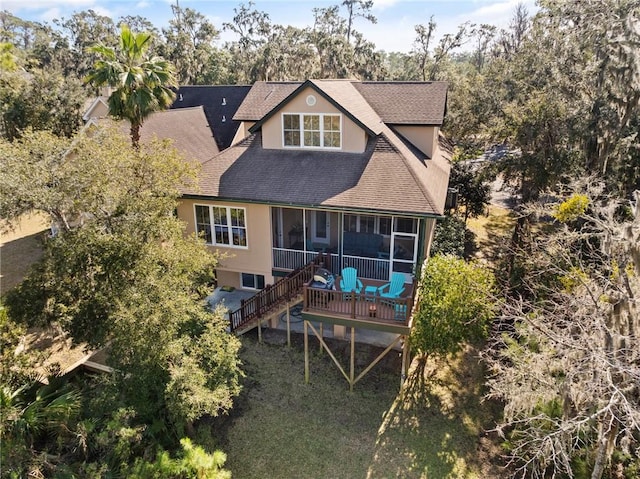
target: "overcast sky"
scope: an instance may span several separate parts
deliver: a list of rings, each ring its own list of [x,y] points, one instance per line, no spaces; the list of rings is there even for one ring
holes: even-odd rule
[[[374,25],[360,19],[356,19],[355,28],[376,45],[379,50],[409,52],[415,37],[414,25],[426,24],[432,14],[437,24],[437,38],[443,34],[456,32],[457,26],[467,21],[478,24],[487,23],[506,28],[518,3],[523,3],[531,15],[536,11],[535,0],[374,0],[373,12],[379,21]],[[0,9],[7,10],[20,18],[42,22],[50,22],[56,18],[68,18],[75,12],[90,9],[117,20],[122,15],[139,15],[147,18],[157,27],[165,26],[172,15],[170,4],[177,0],[0,0]],[[267,12],[274,23],[303,27],[313,25],[312,8],[325,7],[341,3],[341,0],[256,0],[256,9]],[[234,9],[240,5],[241,1],[211,0],[178,0],[181,7],[192,8],[207,16],[218,29],[222,31],[222,23],[231,21],[234,15]],[[221,40],[234,40],[232,34],[222,32]]]

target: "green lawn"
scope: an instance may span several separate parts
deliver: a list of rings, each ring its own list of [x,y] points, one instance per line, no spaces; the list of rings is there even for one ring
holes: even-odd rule
[[[489,406],[482,403],[477,381],[480,369],[472,351],[458,359],[458,369],[439,368],[438,377],[430,377],[430,368],[415,362],[401,394],[399,386],[399,358],[397,354],[377,366],[349,392],[348,385],[327,354],[318,354],[317,341],[312,341],[311,384],[304,384],[304,356],[299,335],[291,349],[279,344],[259,343],[251,336],[245,336],[241,355],[247,375],[244,392],[222,431],[222,449],[228,454],[227,467],[235,478],[416,478],[469,478],[500,477],[498,470],[490,464],[496,454],[491,442],[482,436],[483,427],[491,424]],[[357,374],[380,352],[375,349],[365,350],[357,344]],[[342,359],[343,367],[347,367],[348,343],[331,343]]]

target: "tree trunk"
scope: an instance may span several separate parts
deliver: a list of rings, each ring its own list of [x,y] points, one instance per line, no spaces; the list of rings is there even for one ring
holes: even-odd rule
[[[141,125],[137,123],[133,122],[131,124],[130,130],[130,134],[132,142],[132,146],[136,149],[139,149],[140,133],[140,131]]]

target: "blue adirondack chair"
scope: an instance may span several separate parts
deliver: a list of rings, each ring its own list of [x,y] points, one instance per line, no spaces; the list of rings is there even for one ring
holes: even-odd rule
[[[391,277],[391,281],[382,286],[378,288],[378,293],[380,297],[389,298],[398,298],[403,293],[405,289],[404,284],[405,279],[404,274],[397,272],[393,272]]]
[[[353,292],[360,293],[363,286],[362,282],[358,279],[357,274],[357,270],[351,267],[347,267],[342,270],[340,284],[340,289],[345,292]]]

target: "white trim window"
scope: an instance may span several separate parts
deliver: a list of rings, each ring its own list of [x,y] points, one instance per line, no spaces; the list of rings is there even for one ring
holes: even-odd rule
[[[240,273],[241,281],[241,288],[246,289],[261,290],[265,288],[265,279],[264,275],[248,273]]]
[[[247,248],[247,238],[246,215],[245,208],[232,207],[226,206],[200,205],[194,205],[196,231],[198,235],[202,235],[206,243],[211,245]]]
[[[339,114],[312,114],[282,113],[283,137],[283,147],[329,148],[336,149],[341,148],[341,122],[342,116]]]

